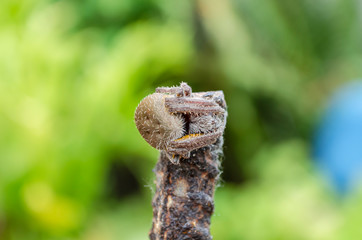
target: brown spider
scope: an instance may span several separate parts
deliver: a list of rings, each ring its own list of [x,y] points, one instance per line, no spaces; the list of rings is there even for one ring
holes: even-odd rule
[[[142,100],[138,106],[135,113],[135,122],[138,129],[143,138],[153,147],[165,152],[169,158],[173,163],[178,164],[180,157],[189,159],[191,151],[207,146],[216,142],[217,139],[222,136],[225,127],[227,114],[224,96],[222,91],[192,93],[191,87],[185,83],[181,83],[180,87],[163,87],[157,88],[155,93],[149,95]]]

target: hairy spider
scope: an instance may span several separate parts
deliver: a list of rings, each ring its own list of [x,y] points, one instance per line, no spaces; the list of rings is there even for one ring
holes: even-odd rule
[[[215,143],[218,138],[222,136],[225,127],[227,114],[224,96],[222,91],[192,93],[191,87],[185,83],[181,83],[179,87],[163,87],[157,88],[155,93],[147,96],[142,100],[136,109],[135,116],[135,121],[137,128],[144,139],[153,147],[162,151],[165,151],[171,161],[176,164],[179,162],[180,157],[189,159],[191,151]]]

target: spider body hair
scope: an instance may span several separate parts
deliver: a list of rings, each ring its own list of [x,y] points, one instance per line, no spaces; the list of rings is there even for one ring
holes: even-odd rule
[[[135,120],[136,126],[143,138],[153,147],[159,150],[166,150],[169,142],[175,139],[179,138],[183,136],[185,132],[184,126],[185,122],[182,116],[178,114],[171,114],[165,107],[165,99],[167,95],[160,93],[153,93],[153,94],[146,96],[140,103],[136,109],[135,116]]]
[[[190,120],[189,126],[189,130],[191,134],[204,133],[208,133],[217,131],[220,127],[224,127],[224,118],[223,120],[224,115],[216,115],[208,114],[206,115],[191,115]]]

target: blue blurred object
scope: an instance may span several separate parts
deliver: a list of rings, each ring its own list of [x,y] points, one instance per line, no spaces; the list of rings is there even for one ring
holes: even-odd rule
[[[317,131],[314,146],[314,157],[319,168],[327,177],[338,192],[343,195],[355,190],[362,178],[362,88],[362,81],[356,81],[348,84],[338,91],[336,95],[332,97],[327,110]]]

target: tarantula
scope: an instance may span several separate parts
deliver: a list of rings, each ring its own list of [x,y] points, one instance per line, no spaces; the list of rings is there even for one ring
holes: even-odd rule
[[[215,143],[218,138],[223,135],[227,114],[224,96],[222,91],[192,93],[191,87],[185,83],[181,83],[179,87],[163,87],[157,88],[155,93],[147,96],[142,100],[136,109],[135,116],[135,121],[137,128],[144,139],[153,147],[165,152],[173,164],[178,164],[181,157],[186,159],[190,157],[190,152],[196,149]]]

